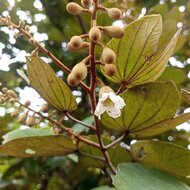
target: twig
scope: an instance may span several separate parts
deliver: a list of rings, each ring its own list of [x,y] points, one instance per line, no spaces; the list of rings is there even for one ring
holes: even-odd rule
[[[92,125],[90,125],[79,120],[70,115],[67,111],[65,114],[69,119],[70,119],[88,128],[92,130],[96,131],[96,128]]]
[[[31,111],[38,115],[44,119],[48,120],[48,121],[62,129],[69,134],[73,136],[80,141],[84,143],[92,146],[98,148],[100,148],[100,145],[97,143],[81,136],[80,134],[73,132],[73,130],[69,128],[66,127],[59,122],[51,118],[52,117],[45,116],[41,113],[32,109],[33,108],[27,107],[25,105],[18,101],[16,101],[17,103]]]

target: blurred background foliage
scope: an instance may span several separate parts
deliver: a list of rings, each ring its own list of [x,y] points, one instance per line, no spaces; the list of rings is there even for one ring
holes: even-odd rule
[[[104,169],[100,169],[93,167],[91,161],[79,164],[78,157],[74,154],[62,157],[53,157],[41,158],[19,159],[2,156],[0,158],[0,189],[13,190],[38,190],[69,190],[73,189],[80,190],[87,190],[100,185],[111,184],[111,180],[104,175]],[[87,52],[73,53],[68,52],[66,48],[66,44],[73,35],[78,35],[88,32],[89,28],[89,19],[88,15],[76,16],[69,15],[66,11],[65,8],[69,0],[32,0],[28,1],[22,0],[0,0],[0,15],[5,16],[9,13],[13,21],[17,23],[21,20],[25,20],[30,26],[35,39],[44,43],[46,47],[70,68],[84,57]],[[161,14],[163,19],[163,35],[159,43],[163,45],[169,41],[178,28],[183,28],[174,55],[170,59],[167,67],[165,71],[158,80],[164,81],[171,79],[176,83],[179,88],[183,88],[190,90],[189,76],[190,78],[190,0],[102,0],[101,3],[107,7],[119,7],[124,13],[125,17],[123,21],[114,22],[113,24],[122,24],[126,25],[140,17],[150,14]],[[23,93],[22,89],[28,90],[28,85],[21,75],[26,72],[25,56],[34,49],[23,36],[16,41],[11,33],[7,28],[2,26],[0,29],[0,85],[9,87],[14,89],[19,93]],[[180,127],[156,138],[166,141],[172,141],[188,148],[190,139],[189,127],[187,123],[184,127]],[[77,96],[77,100],[81,106],[73,113],[77,118],[85,121],[91,123],[92,119],[87,108],[89,108],[87,95],[79,87],[73,89],[73,93]],[[0,107],[0,136],[14,129],[19,128],[19,125],[16,120],[10,117],[10,113],[12,109],[10,105],[6,105],[6,107]],[[113,22],[102,12],[98,18],[99,25],[109,25]],[[59,76],[65,81],[66,75],[62,72],[46,57],[45,60],[50,63]],[[66,126],[72,126],[78,131],[86,132],[82,126],[66,121]],[[181,109],[177,111],[180,113],[189,111],[189,105],[182,100],[181,105]],[[102,76],[105,83],[109,85],[113,85],[108,81]],[[117,90],[118,86],[114,84],[113,88]],[[130,138],[125,142],[130,145]],[[101,51],[97,50],[97,56]],[[33,104],[37,104],[34,99]],[[105,38],[105,42],[109,39]],[[45,57],[41,53],[40,56]],[[22,96],[27,96],[26,93]]]

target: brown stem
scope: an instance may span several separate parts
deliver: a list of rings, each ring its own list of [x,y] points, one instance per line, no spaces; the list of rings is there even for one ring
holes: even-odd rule
[[[98,148],[100,148],[100,145],[97,143],[86,138],[85,138],[79,134],[74,132],[72,129],[66,127],[59,122],[51,118],[52,117],[45,116],[41,113],[36,111],[29,107],[26,107],[25,105],[18,101],[16,101],[19,105],[24,107],[36,114],[43,118],[44,119],[45,119],[58,127],[62,129],[69,134],[73,136],[80,141],[84,143],[92,146]]]
[[[67,112],[65,114],[69,119],[74,121],[90,129],[94,131],[96,131],[96,128],[92,125],[87,124],[77,119],[72,116]]]
[[[109,144],[105,146],[106,151],[107,150],[119,143],[122,139],[124,139],[127,134],[125,133],[123,134],[118,138]]]
[[[68,74],[72,71],[65,65],[48,50],[39,43],[40,42],[35,41],[35,44],[34,44],[37,48],[38,46],[38,49],[49,57],[55,62],[57,66],[61,68],[62,70]],[[20,30],[18,31],[24,35],[24,36],[28,38],[28,39],[33,38],[32,35],[27,32],[24,28],[20,27],[15,24],[11,22],[11,24],[14,28]],[[89,88],[85,83],[81,82],[80,83],[81,87],[83,88],[88,92],[89,92]]]
[[[90,90],[90,94],[89,92],[90,97],[92,113],[94,113],[94,112],[96,108],[96,97],[95,90],[97,81],[96,78],[96,69],[95,52],[95,48],[96,44],[95,43],[91,41],[90,44],[90,50],[89,52],[91,56],[90,63],[91,81]],[[100,149],[102,152],[104,156],[105,160],[105,162],[113,174],[115,174],[115,169],[111,161],[108,153],[105,149],[103,141],[101,137],[101,133],[99,124],[99,120],[98,120],[97,116],[94,115],[94,122],[96,129],[96,133],[100,147]],[[94,0],[94,9],[92,13],[91,20],[91,27],[96,26],[97,13],[98,9],[99,0]]]

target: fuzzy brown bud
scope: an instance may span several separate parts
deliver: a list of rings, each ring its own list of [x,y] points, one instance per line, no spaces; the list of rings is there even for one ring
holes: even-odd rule
[[[89,43],[85,42],[83,42],[81,47],[77,49],[72,47],[70,43],[70,41],[67,45],[67,48],[68,50],[73,52],[85,49],[89,47]]]
[[[84,80],[86,78],[87,74],[87,68],[84,62],[81,62],[77,64],[73,67],[72,72],[73,76],[74,74],[74,78],[80,81],[80,80]]]
[[[92,41],[96,42],[100,40],[101,36],[101,32],[97,26],[93,27],[92,27],[89,32],[89,39]]]
[[[70,40],[70,42],[69,43],[72,49],[80,49],[83,44],[82,38],[79,36],[73,36]]]
[[[77,86],[78,85],[80,81],[76,79],[72,72],[68,75],[67,79],[67,83],[71,86]]]
[[[31,102],[28,100],[27,99],[24,103],[25,106],[27,107],[31,105]]]
[[[8,89],[5,87],[3,87],[2,91],[3,93],[7,93]]]
[[[27,32],[30,32],[30,27],[31,26],[27,25],[26,24],[25,29]]]
[[[20,124],[25,124],[26,121],[28,116],[28,111],[23,113],[19,116],[18,121]]]
[[[109,16],[109,17],[115,20],[121,19],[122,15],[122,12],[117,8],[110,8],[106,10],[108,11],[107,12]]]
[[[71,2],[67,4],[66,9],[70,14],[74,15],[78,15],[82,13],[84,9],[79,5],[78,4],[74,2]]]
[[[35,45],[36,42],[34,38],[31,37],[29,40],[29,42],[31,45]]]
[[[35,124],[35,116],[33,115],[34,116],[30,116],[26,122],[26,125],[30,126],[28,127],[33,127]]]
[[[43,104],[42,104],[40,108],[40,111],[44,113],[47,113],[49,111],[49,107],[47,103]]]
[[[9,97],[13,98],[17,98],[17,94],[12,90],[7,90],[7,93]]]
[[[106,75],[111,77],[115,75],[117,71],[117,69],[115,65],[111,64],[105,64],[104,69]]]
[[[92,7],[93,0],[81,0],[82,7],[83,6],[89,8],[91,5]]]
[[[107,47],[106,46],[103,50],[102,54],[102,58],[104,62],[108,64],[112,64],[115,63],[116,59],[116,55],[113,50]]]
[[[117,26],[106,26],[101,28],[102,30],[107,36],[115,38],[122,38],[124,35],[124,29]]]

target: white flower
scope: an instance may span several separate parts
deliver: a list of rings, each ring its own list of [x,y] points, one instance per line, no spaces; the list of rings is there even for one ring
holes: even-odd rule
[[[99,119],[101,118],[101,114],[105,112],[106,111],[110,117],[116,118],[120,116],[121,114],[121,109],[125,106],[125,102],[124,101],[121,97],[117,95],[112,91],[108,92],[102,92],[101,97],[100,95],[99,101],[96,107],[95,113],[94,113]]]

